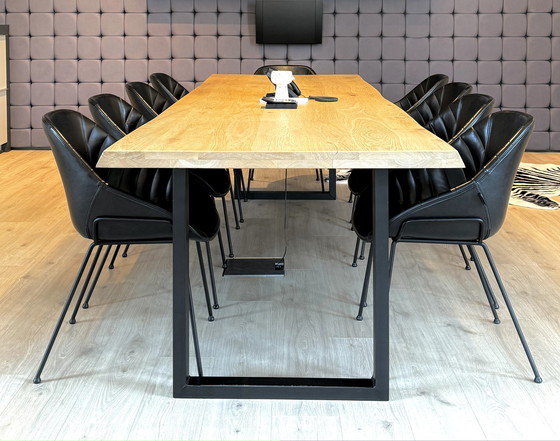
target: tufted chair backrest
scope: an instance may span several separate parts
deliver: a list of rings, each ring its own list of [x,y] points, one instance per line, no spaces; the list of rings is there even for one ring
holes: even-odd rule
[[[441,74],[435,74],[428,77],[416,86],[400,100],[395,102],[395,104],[404,110],[410,112],[432,93],[439,88],[448,83],[449,79],[447,75]]]
[[[256,75],[266,75],[269,70],[291,71],[293,75],[315,75],[316,73],[311,67],[304,65],[265,65],[256,69],[254,73]]]
[[[152,119],[169,107],[171,104],[155,89],[147,83],[139,82],[130,82],[125,85],[126,92],[132,106],[148,120]]]
[[[437,116],[453,102],[472,91],[472,86],[463,82],[452,82],[436,90],[425,99],[422,103],[409,113],[418,123],[424,126],[432,119]]]
[[[149,120],[128,103],[116,95],[110,94],[97,94],[88,99],[89,108],[95,122],[100,126],[116,140],[120,139],[133,130],[147,122]]]
[[[170,103],[174,103],[184,96],[188,94],[188,90],[172,77],[164,73],[154,73],[149,76],[151,85]]]

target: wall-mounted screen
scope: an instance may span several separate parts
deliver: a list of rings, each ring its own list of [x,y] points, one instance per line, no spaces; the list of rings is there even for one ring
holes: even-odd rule
[[[317,44],[322,42],[323,5],[322,0],[256,0],[256,42],[260,44]]]

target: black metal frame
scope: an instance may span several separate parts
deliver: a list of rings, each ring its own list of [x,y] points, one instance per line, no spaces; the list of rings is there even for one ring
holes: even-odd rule
[[[173,169],[174,190],[173,195],[173,397],[178,398],[294,399],[355,400],[371,401],[389,399],[389,273],[388,170],[374,170],[372,174],[373,196],[373,238],[376,245],[374,252],[373,305],[374,312],[373,343],[374,372],[371,378],[241,377],[207,376],[190,376],[189,371],[189,324],[190,306],[187,295],[190,284],[189,265],[188,229],[189,221],[188,187],[189,175],[188,169]]]
[[[287,191],[287,200],[336,200],[336,169],[329,169],[329,186],[328,191]],[[245,200],[249,199],[262,200],[266,199],[269,200],[277,200],[286,198],[286,192],[283,190],[274,191],[264,190],[258,190],[256,191],[249,188],[242,191],[242,196]],[[322,181],[322,188],[324,188],[324,184]]]

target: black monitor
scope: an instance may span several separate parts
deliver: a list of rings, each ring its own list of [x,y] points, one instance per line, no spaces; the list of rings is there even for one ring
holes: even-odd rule
[[[323,5],[322,0],[256,0],[256,42],[260,44],[317,44],[322,42]]]

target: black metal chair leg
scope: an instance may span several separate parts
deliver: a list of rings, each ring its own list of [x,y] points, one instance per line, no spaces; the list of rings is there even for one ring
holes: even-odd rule
[[[194,304],[192,294],[192,290],[190,284],[188,284],[188,298],[190,306],[189,311],[190,309],[190,318],[192,331],[192,335],[195,352],[196,361],[197,365],[198,375],[202,377],[203,373],[200,351],[198,334],[195,316],[194,309]]]
[[[497,303],[494,295],[483,267],[477,253],[471,244],[468,247],[470,253],[474,260],[475,266],[480,279],[488,301],[490,307],[494,318],[493,323],[496,324],[500,324],[500,320],[495,307]]]
[[[459,244],[459,248],[465,264],[465,270],[471,270],[471,268],[468,257],[467,257],[463,247],[463,245]]]
[[[358,236],[356,239],[356,244],[353,258],[352,267],[357,267],[357,260],[359,248],[360,243],[360,239]]]
[[[224,215],[224,219],[229,250],[229,257],[232,258],[234,257],[233,247],[229,223],[227,207],[225,197],[222,197],[222,203]]]
[[[85,292],[89,285],[94,270],[96,266],[101,252],[104,245],[99,245],[94,257],[87,275],[82,287],[80,294],[74,308],[73,313],[69,322],[71,324],[76,324],[76,316],[79,309],[81,303],[85,294]]]
[[[236,226],[235,227],[238,231],[240,228],[239,221],[236,204],[235,201],[235,194],[232,187],[231,189],[230,187],[230,195],[233,208],[234,217]],[[234,187],[235,185],[235,174],[234,176]]]
[[[323,174],[323,170],[321,169],[319,169],[319,173],[321,184],[321,190],[324,194],[325,190],[325,186]],[[329,182],[329,185],[336,185],[336,181],[335,183]]]
[[[363,320],[363,308],[367,306],[367,297],[372,266],[373,260],[373,244],[370,244],[370,251],[369,251],[365,277],[363,286],[358,315],[356,316],[356,320],[361,321]]]
[[[221,257],[222,259],[222,268],[226,268],[227,266],[226,258],[224,248],[222,236],[220,231],[218,231],[218,235],[217,233]]]
[[[235,188],[236,186],[235,196],[237,200],[239,217],[239,221],[240,223],[244,223],[243,209],[242,210],[241,199],[241,184],[243,179],[241,170],[236,168],[234,172],[236,177],[235,179],[236,183]]]
[[[485,243],[481,243],[480,246],[482,246],[484,250],[489,263],[497,283],[500,289],[501,293],[518,335],[534,374],[534,383],[542,383],[542,379],[525,338],[521,327],[519,323],[500,276],[489,249]]]
[[[247,190],[246,189],[245,182],[243,174],[243,172],[240,168],[239,170],[240,180],[241,187],[240,187],[243,193],[244,202],[248,202]]]
[[[217,296],[217,292],[215,282],[215,278],[214,274],[212,258],[211,254],[210,243],[206,242],[207,257],[209,269],[210,279],[211,284],[212,288],[214,303],[213,308],[215,309],[219,309],[219,305]]]
[[[365,245],[366,245],[364,241],[362,244],[361,251],[359,257],[360,260],[364,260],[365,258]]]
[[[351,191],[349,195],[348,203],[351,203],[353,199],[353,194]]]
[[[316,179],[316,181],[319,181],[320,180],[319,173],[319,169],[315,169]]]
[[[124,251],[123,252],[122,257],[124,258],[128,257],[128,252],[130,245],[131,244],[127,244],[125,247]]]
[[[112,245],[109,245],[106,250],[101,262],[98,266],[96,274],[89,288],[88,294],[86,295],[86,299],[82,305],[83,309],[89,309],[89,301],[95,288],[101,273],[104,267],[109,254],[112,247]]]
[[[71,288],[68,296],[52,334],[37,371],[33,380],[35,384],[41,383],[41,375],[49,356],[62,324],[84,272],[94,247],[98,245],[92,243],[88,248],[86,253],[83,259],[77,275]]]
[[[108,268],[110,270],[114,269],[114,265],[115,261],[120,249],[121,246],[122,245],[118,244],[115,250],[109,265]]]
[[[349,222],[352,223],[352,219],[354,214],[355,209],[358,198],[358,196],[357,194],[354,198],[352,207],[351,212],[351,214]],[[351,229],[352,232],[354,229],[352,224]]]
[[[209,292],[204,264],[200,242],[197,241],[196,244],[197,252],[200,265],[200,268],[203,285],[208,313],[208,321],[214,321],[214,319]]]

